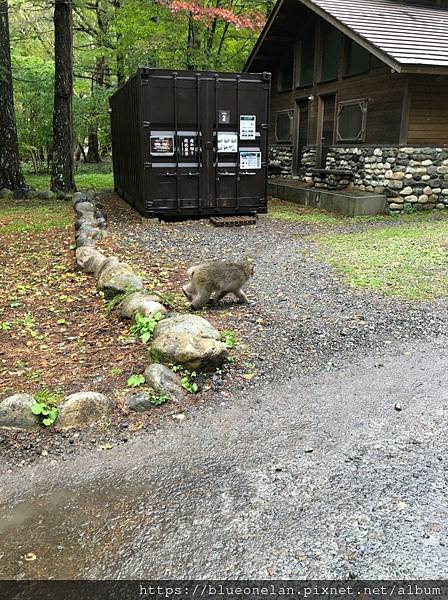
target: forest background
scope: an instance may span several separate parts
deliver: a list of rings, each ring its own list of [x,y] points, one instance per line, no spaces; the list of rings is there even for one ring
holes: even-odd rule
[[[273,5],[275,0],[168,0],[164,1],[142,0],[73,0],[73,127],[76,158],[84,163],[98,163],[111,152],[108,98],[139,66],[159,68],[240,71]],[[37,2],[9,0],[9,24],[15,107],[21,160],[26,163],[25,174],[48,172],[51,154],[55,59],[53,16],[53,4],[49,1]]]

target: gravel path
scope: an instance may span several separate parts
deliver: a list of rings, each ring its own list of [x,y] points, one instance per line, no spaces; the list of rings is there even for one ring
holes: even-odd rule
[[[448,333],[448,302],[414,303],[385,298],[363,291],[356,291],[343,284],[332,268],[313,259],[312,252],[316,249],[309,235],[323,230],[316,225],[290,224],[261,217],[257,225],[238,228],[217,228],[204,221],[151,226],[142,222],[123,202],[114,197],[109,202],[112,240],[119,253],[138,249],[141,266],[156,262],[178,267],[180,278],[185,277],[185,268],[199,261],[211,259],[236,259],[242,256],[251,256],[255,262],[255,275],[246,288],[252,303],[247,307],[231,303],[233,299],[224,299],[225,318],[217,323],[222,328],[235,330],[248,346],[256,376],[253,382],[282,380],[297,374],[315,372],[336,367],[348,358],[362,355],[370,349],[414,338],[429,339],[436,335]],[[379,226],[377,222],[328,227],[325,231],[356,231]],[[218,312],[208,307],[205,316],[213,321]],[[218,311],[221,318],[224,311]]]

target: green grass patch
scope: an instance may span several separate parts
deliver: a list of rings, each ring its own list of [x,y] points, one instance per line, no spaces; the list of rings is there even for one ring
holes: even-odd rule
[[[308,207],[289,202],[276,199],[269,200],[268,211],[268,217],[277,220],[289,222],[308,224],[320,224],[324,225],[329,224],[337,224],[341,223],[341,218],[321,210]]]
[[[100,190],[113,188],[113,174],[109,172],[105,173],[78,173],[75,176],[75,182],[78,189],[83,190],[85,189]],[[31,188],[41,191],[46,190],[50,188],[50,174],[26,174],[26,181]]]
[[[54,228],[64,229],[72,223],[73,219],[73,211],[71,203],[62,201],[22,200],[17,201],[13,200],[0,201],[0,234],[35,232],[35,233],[44,231]]]
[[[353,286],[373,291],[388,296],[392,296],[412,300],[429,300],[435,298],[448,296],[448,219],[417,217],[394,227],[375,228],[364,232],[320,235],[315,237],[316,241],[326,249],[318,256],[333,266],[343,275],[345,281]]]

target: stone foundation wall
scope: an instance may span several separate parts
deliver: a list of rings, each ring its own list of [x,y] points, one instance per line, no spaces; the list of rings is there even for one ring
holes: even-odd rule
[[[293,149],[291,145],[271,145],[269,152],[269,167],[268,171],[270,176],[291,177],[293,176]],[[310,169],[315,168],[316,158],[316,148],[312,146],[303,148],[300,164],[299,175],[293,177],[306,179],[312,176]]]
[[[330,149],[326,159],[326,168],[348,170],[353,171],[353,178],[347,177],[346,181],[349,186],[362,191],[378,193],[386,195],[391,211],[405,211],[439,209],[448,208],[448,147],[413,147],[335,146]],[[340,188],[340,178],[313,173],[316,166],[316,147],[308,146],[303,151],[297,177],[314,187],[331,188]],[[270,148],[269,174],[273,176],[292,177],[293,150],[291,146],[277,145]]]
[[[448,148],[423,147],[333,147],[328,154],[326,162],[326,169],[348,169],[354,172],[353,184],[356,189],[368,192],[381,193],[387,195],[390,211],[396,211],[429,210],[434,208],[441,209],[448,208]]]
[[[268,174],[271,176],[292,177],[292,171],[293,149],[291,145],[276,145],[270,147],[269,153]]]

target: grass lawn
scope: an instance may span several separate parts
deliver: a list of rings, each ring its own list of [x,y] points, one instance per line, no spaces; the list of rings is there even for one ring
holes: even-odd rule
[[[75,174],[75,182],[78,190],[82,190],[91,189],[96,190],[100,190],[113,188],[113,181],[112,166],[110,161],[106,161],[97,164],[93,163],[92,164],[78,163]],[[29,168],[25,164],[24,169],[24,175],[29,186],[33,189],[41,191],[46,190],[50,188],[50,175],[46,173],[38,174],[31,173]]]
[[[319,253],[319,257],[333,266],[342,274],[345,281],[351,285],[373,291],[388,296],[393,296],[411,300],[429,300],[435,298],[448,296],[448,218],[435,219],[426,213],[426,220],[422,217],[412,220],[406,219],[398,226],[390,227],[385,220],[385,227],[377,227],[366,231],[350,233],[335,233],[316,236],[316,240],[325,250]]]
[[[342,218],[318,209],[307,207],[273,198],[269,200],[268,209],[268,217],[273,219],[287,222],[320,225],[337,224],[341,223]]]

